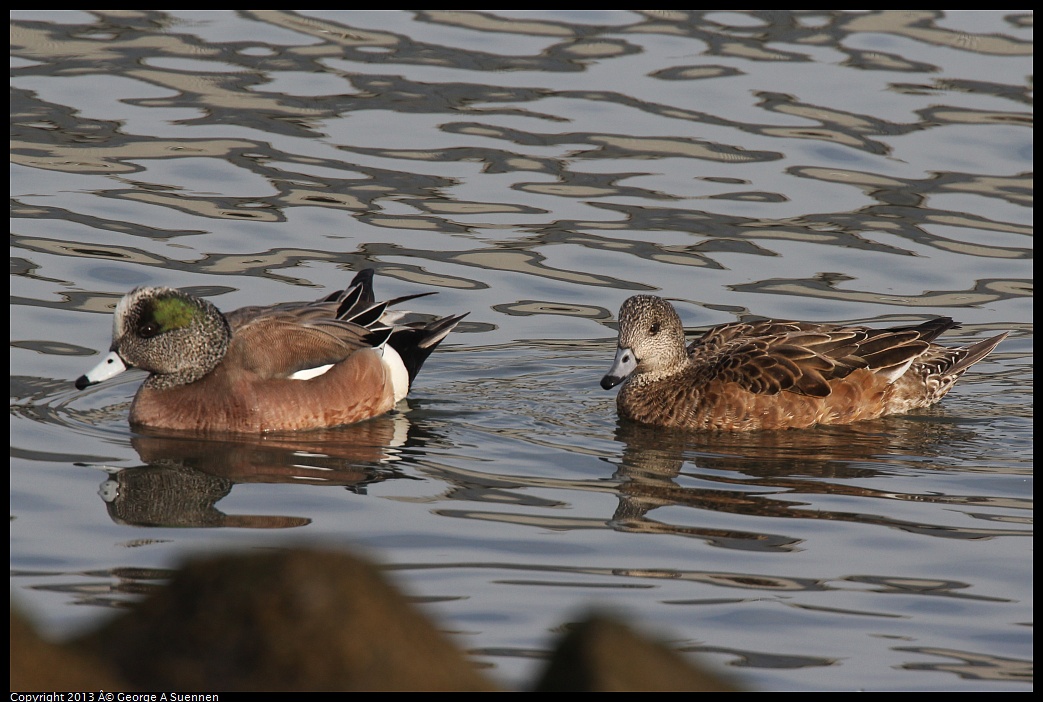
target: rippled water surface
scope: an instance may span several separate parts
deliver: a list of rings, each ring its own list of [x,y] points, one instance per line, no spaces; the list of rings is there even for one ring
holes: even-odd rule
[[[613,612],[756,689],[1032,689],[1032,14],[993,12],[290,12],[14,11],[11,15],[11,583],[13,598],[52,634],[76,633],[154,587],[188,554],[305,543],[344,547],[373,556],[492,675],[508,686],[526,685],[562,626],[593,606]],[[376,268],[378,295],[439,291],[415,304],[426,313],[471,314],[427,362],[404,411],[356,426],[309,434],[221,440],[134,434],[125,419],[140,373],[77,393],[71,383],[107,350],[114,302],[136,284],[174,285],[208,297],[222,308],[324,297],[366,266]],[[1011,336],[933,409],[853,426],[732,436],[655,431],[617,421],[613,393],[597,385],[615,353],[615,313],[628,295],[650,291],[672,298],[691,331],[749,315],[890,325],[947,314],[963,322],[946,343],[965,343],[1011,329]]]

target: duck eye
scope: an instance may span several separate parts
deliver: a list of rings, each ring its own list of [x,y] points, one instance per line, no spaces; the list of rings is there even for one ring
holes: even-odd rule
[[[660,323],[656,322],[657,323],[653,323],[649,329],[649,333],[654,336],[658,334],[661,328]]]
[[[144,322],[139,326],[137,331],[139,336],[143,338],[151,338],[157,335],[160,330],[160,325],[154,321]]]

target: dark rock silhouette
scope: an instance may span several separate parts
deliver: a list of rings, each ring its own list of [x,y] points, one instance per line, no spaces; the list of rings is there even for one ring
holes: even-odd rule
[[[95,631],[61,647],[42,640],[12,607],[11,640],[11,690],[168,690],[194,692],[245,690],[427,690],[494,691],[500,688],[479,672],[474,663],[442,634],[372,564],[345,554],[307,550],[288,550],[212,557],[191,562],[174,574],[169,584]],[[622,624],[597,614],[569,629],[534,688],[541,690],[727,690],[735,688],[693,667],[675,651],[641,637]]]

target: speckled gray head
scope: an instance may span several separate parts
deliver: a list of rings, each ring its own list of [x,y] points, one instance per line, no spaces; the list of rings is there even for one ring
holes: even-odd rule
[[[109,354],[96,366],[75,382],[78,389],[109,379],[132,366],[151,373],[145,384],[158,388],[187,384],[204,376],[220,362],[226,352],[231,335],[227,321],[214,305],[176,289],[147,287],[134,289],[121,299],[115,310],[112,341]]]
[[[628,298],[622,305],[619,314],[619,332],[617,352],[612,366],[601,382],[603,389],[609,389],[627,380],[631,375],[658,374],[664,373],[686,362],[684,330],[679,317],[671,304],[660,297],[649,295],[638,295]]]

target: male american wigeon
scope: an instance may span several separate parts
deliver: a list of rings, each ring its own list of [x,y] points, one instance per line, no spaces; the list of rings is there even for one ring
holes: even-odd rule
[[[359,271],[349,287],[317,301],[247,307],[223,314],[210,302],[171,288],[139,287],[123,297],[116,308],[111,351],[102,362],[75,382],[78,390],[109,378],[132,366],[151,373],[136,394],[130,413],[131,425],[180,430],[250,432],[327,428],[361,421],[387,412],[405,396],[425,360],[466,314],[440,318],[428,323],[395,324],[404,313],[388,311],[388,306],[433,293],[417,293],[377,304],[372,289],[373,269]]]
[[[716,326],[686,347],[685,334],[679,317],[670,303],[656,296],[640,295],[627,299],[620,308],[618,348],[613,365],[600,384],[607,390],[624,382],[616,400],[620,416],[646,424],[690,429],[736,431],[809,427],[816,424],[844,424],[929,406],[940,400],[967,369],[987,355],[1007,336],[1007,332],[964,348],[948,348],[932,343],[941,333],[958,325],[948,316],[917,325],[885,329],[769,320]]]

